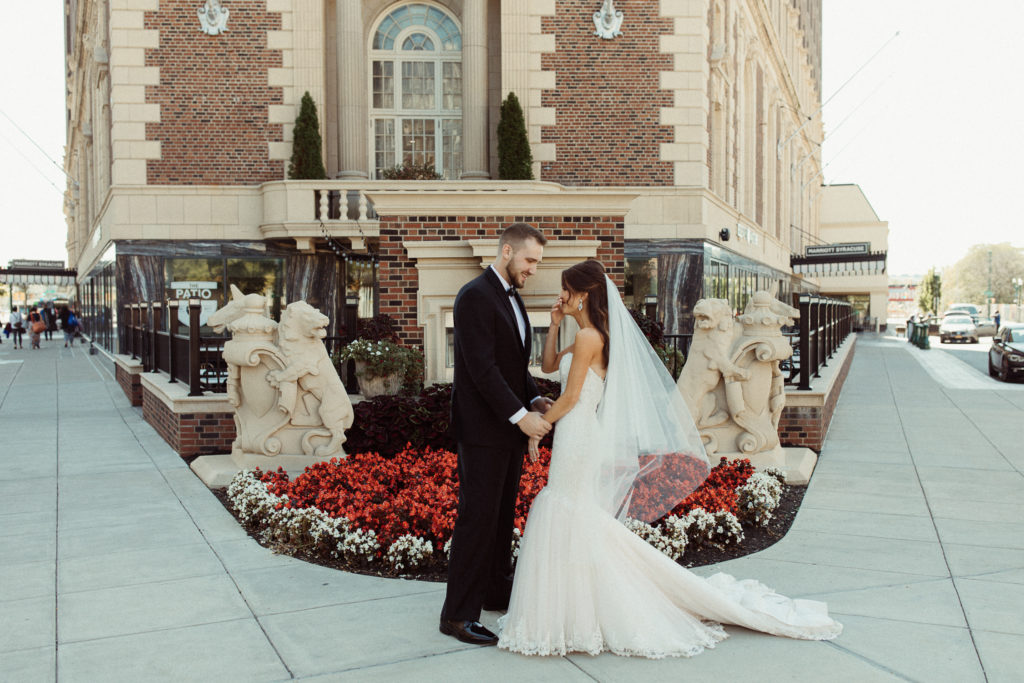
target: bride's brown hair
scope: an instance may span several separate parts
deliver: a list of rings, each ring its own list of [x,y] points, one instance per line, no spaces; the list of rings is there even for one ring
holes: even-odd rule
[[[609,319],[605,269],[599,261],[590,259],[576,264],[562,272],[561,281],[562,287],[572,294],[587,294],[586,305],[589,318],[601,336],[604,343],[603,350],[603,360],[607,368],[609,357]]]

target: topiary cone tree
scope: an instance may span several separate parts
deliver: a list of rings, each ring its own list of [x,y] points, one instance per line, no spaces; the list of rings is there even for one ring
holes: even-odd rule
[[[296,120],[293,135],[293,151],[288,170],[288,178],[293,179],[326,179],[326,172],[322,156],[322,144],[316,107],[308,90],[302,97],[299,115]]]
[[[515,94],[511,92],[501,105],[499,122],[497,127],[499,168],[499,178],[509,180],[533,180],[532,156],[521,106]]]

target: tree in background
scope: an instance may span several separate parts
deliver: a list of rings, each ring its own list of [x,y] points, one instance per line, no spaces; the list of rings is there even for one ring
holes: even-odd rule
[[[937,315],[941,292],[941,278],[935,271],[933,266],[919,284],[917,290],[917,304],[920,311]]]
[[[501,105],[499,122],[497,127],[499,167],[499,178],[507,180],[533,180],[532,163],[532,155],[529,143],[522,110],[516,95],[510,92]]]
[[[319,125],[316,107],[308,90],[302,97],[299,115],[296,120],[293,135],[293,151],[288,170],[288,178],[293,179],[326,179],[326,172],[322,157],[322,140],[319,130]]]
[[[1024,277],[1024,250],[1014,247],[1009,243],[981,244],[971,246],[966,254],[960,261],[944,270],[942,281],[942,301],[947,305],[955,303],[972,303],[984,306],[990,281],[995,303],[1015,301],[1012,281],[1013,277]]]

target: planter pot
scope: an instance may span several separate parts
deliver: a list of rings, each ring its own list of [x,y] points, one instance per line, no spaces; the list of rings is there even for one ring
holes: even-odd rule
[[[402,385],[401,377],[397,374],[384,377],[369,377],[365,376],[365,362],[361,361],[355,361],[357,381],[360,393],[365,398],[371,398],[380,395],[395,395],[399,393]]]

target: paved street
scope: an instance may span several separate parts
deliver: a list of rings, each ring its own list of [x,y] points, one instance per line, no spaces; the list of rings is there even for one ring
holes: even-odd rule
[[[110,359],[47,341],[40,352],[0,345],[0,429],[4,435],[0,484],[0,681],[263,681],[520,680],[1020,681],[1024,626],[1024,384],[1002,385],[943,348],[921,351],[898,339],[865,335],[858,342],[853,364],[816,471],[792,529],[781,542],[755,555],[699,570],[760,579],[785,594],[827,601],[846,631],[833,642],[792,641],[729,627],[730,639],[694,659],[650,661],[605,655],[539,659],[465,646],[436,632],[443,585],[348,574],[274,555],[253,542],[127,400],[113,378]]]

